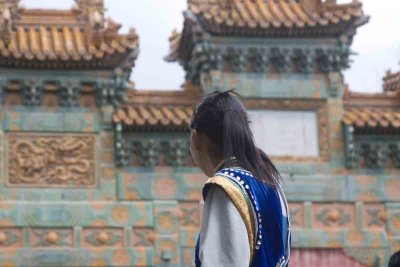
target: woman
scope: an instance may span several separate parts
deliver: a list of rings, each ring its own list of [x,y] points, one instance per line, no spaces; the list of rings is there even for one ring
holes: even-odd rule
[[[287,203],[280,185],[281,178],[275,167],[266,154],[255,146],[247,113],[237,94],[232,91],[209,93],[195,109],[190,126],[191,132],[191,153],[195,162],[205,175],[211,177],[206,183],[203,190],[204,205],[202,223],[199,237],[196,248],[196,267],[239,267],[252,266],[263,267],[288,266],[290,254],[290,228]]]

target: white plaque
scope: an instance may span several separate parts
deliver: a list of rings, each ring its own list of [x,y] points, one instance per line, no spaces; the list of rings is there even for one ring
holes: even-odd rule
[[[258,110],[256,111],[249,111],[249,115],[251,120],[251,128],[253,132],[256,144],[270,156],[282,156],[305,157],[318,157],[319,155],[318,137],[317,116],[316,112],[310,111],[284,111]]]

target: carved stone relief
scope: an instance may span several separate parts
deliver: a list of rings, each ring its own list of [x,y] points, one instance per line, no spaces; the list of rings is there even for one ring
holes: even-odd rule
[[[20,134],[9,134],[7,137],[8,142],[7,161],[8,167],[8,185],[17,186],[58,186],[65,187],[88,186],[95,185],[95,136],[89,135],[42,135]]]

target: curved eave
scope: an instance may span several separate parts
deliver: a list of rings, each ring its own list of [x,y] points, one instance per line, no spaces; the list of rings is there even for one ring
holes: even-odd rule
[[[185,19],[183,29],[181,33],[177,33],[180,35],[176,35],[173,39],[174,31],[169,39],[170,48],[169,46],[169,53],[163,58],[167,62],[177,62],[183,66],[190,58],[192,53],[193,41],[193,36],[196,31],[203,31],[200,24],[195,16],[189,11],[185,11],[184,14]]]
[[[139,104],[125,105],[116,110],[112,116],[112,120],[114,124],[121,124],[125,131],[135,130],[142,131],[164,130],[167,131],[188,131],[188,127],[190,123],[193,107],[188,105],[171,105],[147,103]]]
[[[118,54],[114,54],[97,59],[83,60],[71,60],[67,59],[43,60],[44,59],[39,60],[33,57],[31,58],[2,57],[0,57],[0,67],[13,68],[26,68],[49,69],[90,69],[88,68],[107,69],[121,67],[124,69],[128,69],[134,66],[135,61],[137,56],[137,50],[136,49],[132,50],[129,50],[124,53]],[[127,58],[129,58],[128,63]]]
[[[223,25],[213,24],[203,19],[199,19],[205,30],[206,31],[213,35],[222,36],[257,37],[257,38],[268,37],[276,38],[285,37],[291,37],[295,38],[302,37],[337,37],[346,32],[350,29],[354,29],[367,23],[369,19],[368,15],[360,18],[355,18],[351,20],[333,25],[329,25],[317,27],[306,26],[302,27],[294,26],[289,28],[287,27],[273,27],[265,29],[261,27],[247,28],[232,27],[228,25]],[[350,34],[351,36],[355,34],[355,33]]]
[[[224,1],[189,0],[189,10],[202,24],[205,31],[212,34],[221,35],[259,36],[302,36],[332,34],[340,34],[341,31],[345,31],[346,25],[353,24],[354,28],[360,26],[368,21],[368,17],[363,14],[361,3],[353,2],[349,4],[321,3],[313,8],[308,8],[302,3],[295,1],[277,1],[273,0],[267,1],[263,0],[222,2]]]

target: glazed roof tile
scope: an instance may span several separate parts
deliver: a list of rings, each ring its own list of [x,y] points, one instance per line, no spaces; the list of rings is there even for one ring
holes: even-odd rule
[[[113,115],[112,119],[115,124],[123,124],[126,128],[145,129],[143,130],[165,128],[176,130],[187,130],[190,123],[193,110],[193,106],[188,106],[178,105],[180,106],[165,105],[139,104],[141,105],[130,105],[119,108]]]
[[[110,19],[104,20],[104,4],[102,0],[76,0],[76,6],[70,10],[25,9],[18,6],[18,0],[5,0],[0,3],[0,8],[5,15],[0,17],[0,21],[3,25],[0,30],[0,64],[8,66],[12,65],[16,66],[38,64],[42,67],[49,63],[49,67],[56,68],[60,64],[82,62],[87,66],[110,67],[115,66],[126,60],[127,56],[138,49],[140,39],[133,28],[128,34],[119,34],[121,25]]]
[[[121,36],[104,40],[97,46],[91,43],[79,26],[68,26],[58,27],[54,26],[48,27],[42,26],[38,27],[32,26],[28,27],[24,26],[17,26],[16,31],[11,34],[11,40],[6,46],[4,40],[0,39],[0,52],[2,58],[8,58],[32,60],[37,60],[42,61],[49,60],[72,61],[80,61],[78,60],[89,61],[95,59],[103,59],[110,55],[117,53],[123,53],[138,47],[138,38],[133,31],[130,36]]]
[[[336,1],[329,0],[324,3],[318,0],[217,0],[189,0],[189,10],[199,18],[208,31],[217,34],[239,32],[244,35],[253,33],[259,35],[263,35],[268,33],[274,35],[279,35],[283,33],[295,34],[297,29],[299,34],[314,31],[315,34],[321,34],[321,30],[330,26],[335,26],[330,28],[330,32],[340,31],[344,30],[340,26],[347,25],[357,19],[364,17],[362,9],[362,4],[358,1],[353,1],[348,4],[337,4]],[[285,29],[292,29],[286,32]]]
[[[346,125],[352,125],[358,128],[393,128],[400,129],[400,109],[372,108],[347,108],[343,117],[342,122]]]
[[[356,30],[356,28],[368,22],[369,17],[364,15],[361,2],[355,0],[347,4],[337,4],[335,0],[284,0],[188,0],[188,9],[185,13],[185,23],[182,33],[173,31],[169,39],[170,43],[170,52],[164,59],[169,62],[179,61],[183,65],[192,56],[191,49],[196,42],[194,39],[199,38],[206,33],[216,36],[255,37],[283,38],[306,37],[304,38],[322,37],[336,38],[340,36],[347,42],[351,42]]]

